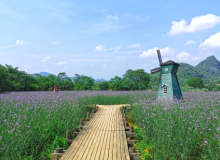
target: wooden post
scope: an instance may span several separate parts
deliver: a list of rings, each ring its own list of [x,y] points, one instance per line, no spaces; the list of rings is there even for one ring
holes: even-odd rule
[[[134,132],[133,127],[134,126],[130,126],[130,132]]]
[[[62,148],[56,148],[55,153],[52,153],[51,156],[51,160],[59,160],[64,154],[64,150],[63,152]]]
[[[79,132],[79,128],[77,127],[75,127],[74,130],[74,132]]]
[[[129,149],[129,153],[134,153],[135,151],[133,147],[130,147]]]
[[[62,148],[56,148],[56,153],[64,153]]]
[[[74,128],[74,135],[76,138],[79,133],[79,128],[75,127],[77,128]]]
[[[83,121],[84,123],[84,118],[80,120],[80,125],[84,125]]]
[[[89,118],[90,114],[91,113],[87,112],[87,118]]]
[[[71,133],[68,129],[68,131],[66,131],[66,138],[67,140],[73,138],[71,137]]]

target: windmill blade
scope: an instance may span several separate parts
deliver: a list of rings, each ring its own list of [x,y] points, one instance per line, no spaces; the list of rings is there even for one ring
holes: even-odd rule
[[[160,50],[157,50],[157,53],[159,61],[159,65],[163,64],[162,63],[162,59],[161,55]]]
[[[157,72],[160,72],[161,71],[160,67],[152,69],[151,70],[151,74],[153,74]]]

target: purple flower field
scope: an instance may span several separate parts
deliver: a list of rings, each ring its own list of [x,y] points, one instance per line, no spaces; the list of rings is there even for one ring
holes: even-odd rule
[[[154,159],[191,159],[197,157],[199,159],[220,159],[220,106],[220,92],[189,92],[183,93],[184,101],[167,101],[159,102],[155,101],[156,97],[156,92],[137,91],[114,91],[110,92],[106,91],[65,91],[54,93],[47,91],[43,92],[13,92],[6,94],[0,94],[0,155],[5,159],[37,159],[51,153],[46,151],[49,146],[57,135],[64,137],[67,129],[73,131],[74,127],[78,126],[80,118],[85,117],[90,105],[99,104],[120,104],[128,103],[132,104],[131,109],[131,114],[135,120],[135,124],[142,128],[142,133],[147,143],[153,147],[150,152],[154,157]]]
[[[220,159],[220,131],[220,92],[187,92],[183,94],[184,101],[166,101],[158,103],[155,100],[155,95],[153,94],[144,97],[136,97],[133,100],[134,104],[131,108],[131,112],[136,124],[142,129],[142,133],[146,142],[150,145],[149,148],[155,148],[151,150],[151,154],[154,155],[154,159],[209,159],[216,160]]]

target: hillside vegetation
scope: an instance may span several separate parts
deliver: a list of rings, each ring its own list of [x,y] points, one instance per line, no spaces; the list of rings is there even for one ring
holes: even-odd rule
[[[77,74],[73,77],[68,77],[65,72],[59,72],[58,76],[45,72],[40,72],[40,74],[29,74],[23,71],[19,71],[17,66],[14,68],[10,65],[4,65],[6,66],[0,65],[0,92],[15,91],[52,91],[55,85],[59,85],[59,90],[122,90],[156,90],[158,86],[159,76],[160,73],[150,74],[145,72],[144,69],[130,70],[132,69],[127,70],[125,74],[121,77],[116,76],[108,81],[106,81],[103,79],[98,79],[96,80],[91,77]],[[207,89],[213,91],[217,84],[220,84],[220,62],[213,56],[211,56],[206,59],[198,64],[197,66],[193,66],[186,63],[181,63],[177,73],[180,86],[185,89],[186,84],[188,79],[192,77],[198,77],[202,79]]]
[[[186,63],[180,63],[180,66],[177,73],[178,79],[181,86],[185,86],[186,84],[187,79],[188,79],[191,77],[198,77],[202,78],[205,84],[214,83],[220,83],[220,61],[219,61],[214,57],[216,56],[212,56],[208,57],[203,61],[198,64],[199,65],[193,66]],[[154,74],[150,75],[151,83],[155,83],[154,82],[159,80],[159,73]]]

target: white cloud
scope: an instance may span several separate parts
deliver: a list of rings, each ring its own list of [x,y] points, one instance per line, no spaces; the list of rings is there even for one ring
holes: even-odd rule
[[[16,45],[24,45],[25,42],[22,40],[17,40],[15,44]]]
[[[63,68],[64,70],[69,68],[70,67],[65,67]]]
[[[33,64],[25,64],[23,67],[23,68],[28,69],[33,67]]]
[[[109,16],[100,19],[100,18],[93,21],[91,22],[90,20],[88,24],[84,23],[84,24],[87,29],[81,32],[84,32],[82,33],[97,34],[103,32],[105,32],[111,30],[118,30],[127,26],[124,23],[123,25],[119,23],[119,19],[117,15],[116,16],[108,15]]]
[[[220,48],[220,32],[217,33],[211,36],[198,46],[200,47],[198,48],[203,49],[207,49],[216,48]]]
[[[15,45],[6,46],[4,47],[0,47],[0,49],[3,49],[17,46],[22,45],[24,45],[26,43],[22,40],[16,40]]]
[[[105,46],[103,45],[98,45],[95,49],[95,51],[106,51]]]
[[[50,60],[50,57],[45,57],[42,61],[42,62],[46,62],[49,58]]]
[[[112,16],[113,15],[108,15],[107,18],[108,19],[118,20],[118,18],[119,20],[118,15]]]
[[[116,53],[123,47],[121,45],[114,47],[108,49],[110,50],[114,50],[115,54]]]
[[[58,66],[67,64],[67,61],[61,61],[55,64],[58,65]]]
[[[57,45],[61,42],[57,41],[54,41],[50,43]]]
[[[188,40],[185,44],[186,45],[193,44],[197,43],[196,42],[192,40]]]
[[[95,58],[97,59],[87,58],[81,58],[77,59],[75,58],[71,61],[76,62],[95,62],[100,61],[98,62],[103,61],[110,61],[107,59],[99,59]]]
[[[180,53],[175,56],[177,60],[188,60],[191,56],[192,55],[184,51]]]
[[[129,58],[126,56],[116,56],[115,59],[123,60]]]
[[[119,53],[124,54],[134,53],[143,52],[143,50],[134,50],[130,51],[125,51]]]
[[[169,30],[168,35],[175,35],[183,33],[191,33],[196,32],[202,30],[209,29],[213,27],[219,23],[220,23],[220,17],[212,14],[205,14],[207,15],[199,16],[192,18],[191,22],[188,26],[187,23],[183,18],[181,21],[177,22],[178,21],[173,21],[172,24],[170,31]]]
[[[200,54],[194,55],[193,55],[187,52],[183,51],[175,56],[175,62],[176,60],[179,61],[188,63],[190,61],[195,61],[193,62],[197,61],[200,61],[205,57],[203,56],[198,55]]]
[[[136,69],[141,69],[148,68],[150,66],[148,65],[150,64],[146,63],[141,65],[136,67]]]
[[[140,44],[139,43],[137,44],[131,44],[126,47],[130,48],[140,48]]]
[[[160,48],[155,47],[152,49],[148,49],[150,50],[144,51],[140,56],[139,54],[139,58],[155,57],[157,56],[157,50]],[[171,56],[175,54],[175,49],[173,48],[166,47],[162,49],[160,49],[160,52],[163,57],[164,56]]]

